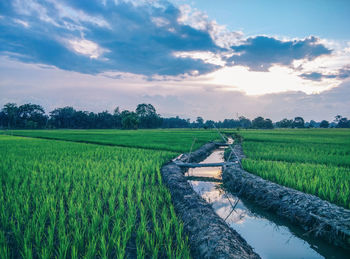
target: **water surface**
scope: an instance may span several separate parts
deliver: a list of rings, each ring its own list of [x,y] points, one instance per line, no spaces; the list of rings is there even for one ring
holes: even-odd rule
[[[245,239],[262,258],[324,258],[349,258],[348,254],[344,250],[330,245],[322,240],[306,236],[303,230],[278,217],[278,216],[261,209],[248,201],[242,200],[230,193],[224,190],[221,183],[206,181],[189,181],[195,191],[203,197],[207,202],[211,204],[216,213],[222,218]],[[221,167],[206,167],[204,168],[190,168],[185,175],[187,176],[206,177],[211,177],[217,179],[221,179]],[[221,147],[200,163],[216,163],[224,161],[223,157],[224,149]]]

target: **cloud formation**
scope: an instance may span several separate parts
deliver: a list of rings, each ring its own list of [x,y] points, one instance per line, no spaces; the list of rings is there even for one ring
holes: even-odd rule
[[[55,66],[61,69],[93,74],[109,71],[117,71],[148,75],[175,75],[195,72],[198,74],[205,73],[215,70],[218,66],[196,59],[174,56],[172,52],[181,51],[206,51],[215,52],[220,50],[207,31],[197,29],[179,22],[180,10],[167,1],[88,1],[68,1],[48,0],[44,1],[28,0],[16,0],[14,1],[1,1],[0,10],[3,17],[0,21],[0,52],[24,62],[42,63]]]
[[[9,102],[20,104],[31,102],[43,105],[47,111],[68,105],[73,106],[77,109],[98,112],[107,109],[111,112],[117,105],[122,109],[134,110],[138,103],[152,103],[163,116],[179,116],[194,119],[198,116],[208,119],[221,120],[225,118],[235,118],[241,114],[252,119],[258,116],[268,117],[274,121],[301,116],[306,120],[332,120],[336,114],[340,114],[346,117],[350,118],[350,81],[346,80],[337,87],[319,93],[307,94],[301,91],[292,91],[254,96],[248,95],[241,91],[229,89],[221,85],[210,85],[205,81],[198,82],[194,81],[181,82],[181,88],[177,82],[167,81],[160,82],[156,81],[148,81],[141,78],[121,79],[105,77],[101,75],[90,75],[65,71],[55,68],[48,69],[34,64],[25,64],[17,61],[9,60],[0,57],[0,107]],[[259,87],[263,88],[265,81],[259,80]]]
[[[13,0],[15,1],[0,1],[0,11],[2,15],[0,21],[0,52],[23,62],[36,63],[56,66],[61,69],[91,74],[97,74],[112,71],[132,73],[148,76],[161,75],[161,76],[198,75],[209,73],[219,69],[226,65],[233,66],[237,65],[246,66],[255,71],[268,71],[272,65],[291,65],[293,61],[301,59],[312,60],[322,55],[329,55],[332,51],[319,42],[318,38],[314,37],[298,40],[282,41],[272,37],[260,36],[243,39],[242,32],[230,32],[225,27],[209,19],[206,14],[188,6],[176,6],[168,1],[148,0],[93,0],[89,1],[47,0]],[[208,62],[208,58],[193,55],[193,53],[207,53],[207,56],[217,56],[220,62]],[[306,79],[318,76],[313,74],[302,76]],[[227,58],[229,52],[231,57]]]
[[[276,65],[283,65],[287,66],[291,65],[293,61],[303,59],[312,60],[322,55],[326,55],[331,54],[332,51],[319,42],[318,38],[314,37],[310,37],[302,40],[298,40],[282,41],[272,37],[262,36],[255,36],[247,39],[240,44],[231,47],[234,51],[234,55],[228,59],[234,65],[241,65],[249,67],[253,71],[268,71],[271,66]]]
[[[313,72],[300,74],[299,76],[305,79],[315,81],[321,81],[324,79],[337,79],[342,80],[346,79],[350,77],[350,66],[345,66],[337,71],[336,73],[330,74],[326,74],[319,72]]]

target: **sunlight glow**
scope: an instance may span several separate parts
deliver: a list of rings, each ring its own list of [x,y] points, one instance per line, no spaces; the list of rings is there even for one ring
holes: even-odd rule
[[[248,95],[260,95],[272,93],[277,93],[289,91],[301,91],[308,94],[317,93],[336,87],[339,83],[339,81],[334,79],[324,80],[320,82],[316,82],[302,79],[290,68],[279,66],[275,66],[271,67],[270,72],[263,72],[251,71],[247,68],[242,66],[237,66],[233,67],[225,67],[206,76],[206,79],[209,84],[228,86],[224,89],[238,90],[244,92]]]

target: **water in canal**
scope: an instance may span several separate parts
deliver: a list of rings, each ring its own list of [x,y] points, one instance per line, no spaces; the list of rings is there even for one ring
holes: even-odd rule
[[[307,259],[316,258],[349,258],[349,255],[342,249],[332,246],[325,242],[308,236],[299,228],[280,218],[276,215],[260,209],[253,204],[245,200],[238,199],[237,197],[226,191],[221,187],[221,183],[208,181],[188,180],[194,190],[204,198],[207,202],[211,204],[216,213],[222,218],[247,241],[262,258],[303,258]],[[186,176],[205,177],[209,177],[217,179],[221,179],[221,167],[203,167],[201,168],[192,168],[187,171]],[[215,163],[224,162],[223,154],[225,149],[221,148],[212,152],[212,154],[200,163]]]

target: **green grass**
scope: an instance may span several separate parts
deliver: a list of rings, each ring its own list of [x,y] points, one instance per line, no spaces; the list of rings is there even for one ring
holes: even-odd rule
[[[178,129],[180,130],[18,130],[10,131],[6,134],[11,134],[20,136],[35,137],[51,139],[64,140],[82,142],[100,144],[121,146],[128,147],[133,147],[180,152],[189,152],[194,138],[196,138],[194,149],[198,148],[209,141],[220,138],[218,134],[215,130],[184,130]]]
[[[175,214],[169,191],[162,183],[160,168],[163,163],[176,155],[172,152],[102,146],[60,141],[25,138],[0,135],[0,183],[0,258],[124,258],[125,256],[143,258],[190,258],[190,252],[187,239],[183,232],[183,226]]]
[[[242,161],[243,167],[248,171],[264,178],[289,187],[308,193],[316,195],[323,199],[344,207],[350,209],[350,130],[344,129],[290,129],[286,130],[242,130],[238,133],[244,137],[243,148],[247,158]]]

